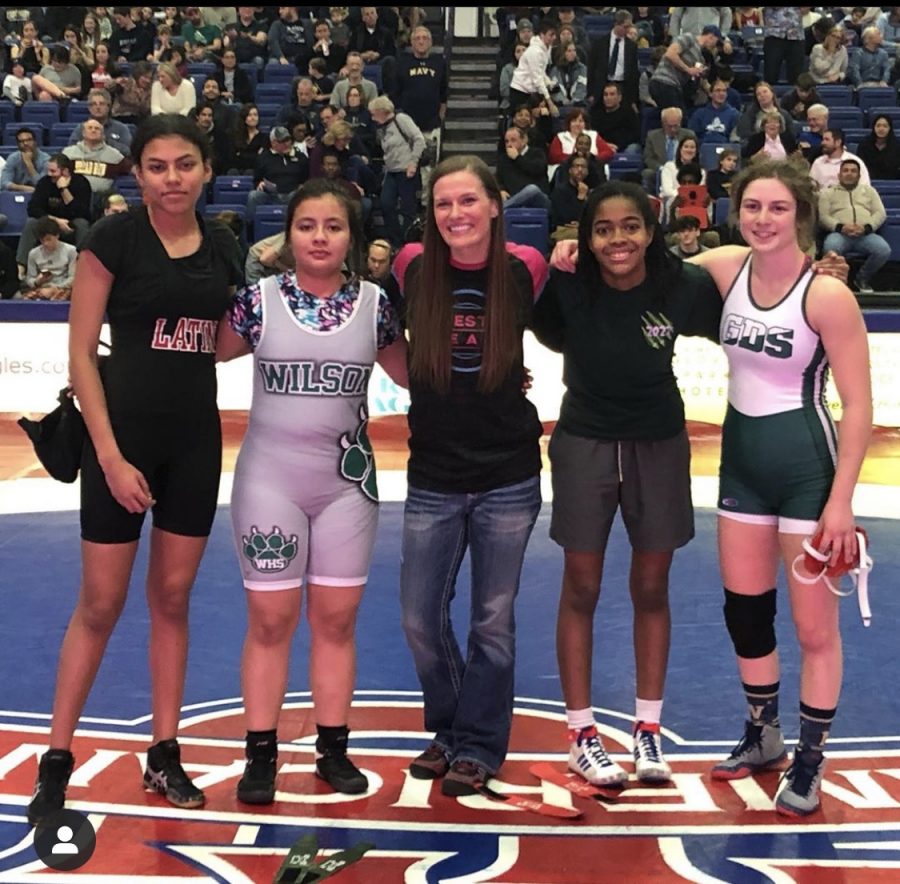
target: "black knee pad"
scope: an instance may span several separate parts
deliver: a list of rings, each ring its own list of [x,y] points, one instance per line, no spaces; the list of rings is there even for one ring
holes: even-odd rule
[[[750,596],[735,593],[725,588],[725,603],[723,609],[727,628],[736,652],[739,657],[750,659],[765,657],[777,648],[774,625],[776,613],[776,589],[772,589],[760,595]]]

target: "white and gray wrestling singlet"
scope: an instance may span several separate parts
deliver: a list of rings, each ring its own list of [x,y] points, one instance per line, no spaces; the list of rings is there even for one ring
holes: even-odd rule
[[[367,386],[377,352],[378,287],[362,281],[352,316],[338,328],[320,332],[304,325],[292,313],[275,276],[261,282],[262,332],[254,356],[254,387],[248,429],[236,464],[231,513],[245,588],[253,590],[282,590],[300,586],[304,582],[335,586],[358,586],[366,582],[377,523],[377,490],[373,455],[367,434]]]

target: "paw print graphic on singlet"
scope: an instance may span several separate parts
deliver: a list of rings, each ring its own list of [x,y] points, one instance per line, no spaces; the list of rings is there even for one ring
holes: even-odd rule
[[[340,445],[343,450],[339,466],[340,473],[343,478],[358,483],[365,496],[374,502],[378,501],[377,484],[373,452],[367,432],[368,419],[365,407],[360,407],[360,423],[352,437],[346,432],[340,438]]]
[[[286,537],[278,526],[273,526],[271,533],[267,535],[261,532],[257,526],[252,526],[249,535],[242,536],[242,544],[243,552],[256,570],[267,573],[281,571],[287,568],[291,560],[296,557],[298,549],[298,538],[296,534]]]

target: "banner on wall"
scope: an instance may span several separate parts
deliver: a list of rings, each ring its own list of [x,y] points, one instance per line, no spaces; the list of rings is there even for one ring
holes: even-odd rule
[[[0,323],[0,413],[45,413],[53,408],[58,390],[67,383],[68,326],[64,323]],[[721,425],[727,403],[727,364],[721,348],[703,339],[681,338],[676,343],[675,368],[688,419]],[[869,334],[872,375],[875,425],[889,427],[900,426],[900,334],[896,333]],[[528,396],[534,401],[543,422],[556,420],[563,391],[561,357],[540,345],[530,334],[525,334],[525,362],[534,379]],[[253,365],[249,357],[218,366],[219,405],[222,410],[247,410],[251,402]],[[371,418],[407,412],[409,404],[408,392],[395,386],[376,364],[370,385],[369,403]],[[840,417],[840,406],[834,382],[830,380],[827,390],[828,402],[836,420]],[[109,341],[109,330],[105,325],[100,336]]]

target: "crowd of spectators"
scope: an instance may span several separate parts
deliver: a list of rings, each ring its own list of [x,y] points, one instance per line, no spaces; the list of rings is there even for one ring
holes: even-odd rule
[[[423,8],[413,7],[37,7],[0,10],[0,58],[4,70],[1,102],[9,104],[16,124],[3,130],[9,146],[0,157],[0,190],[28,194],[28,219],[18,241],[0,239],[0,264],[7,268],[14,254],[24,297],[59,299],[68,293],[62,259],[80,244],[90,224],[109,209],[111,195],[116,211],[140,200],[130,165],[130,143],[136,126],[150,114],[171,113],[189,116],[210,140],[214,175],[252,176],[253,185],[245,204],[228,216],[243,244],[255,242],[254,218],[259,205],[285,204],[296,188],[313,175],[334,178],[357,200],[371,235],[382,231],[393,248],[399,247],[420,212],[421,166],[438,158],[448,87],[443,54],[435,51]],[[77,120],[65,145],[31,108],[55,103],[60,123]],[[372,227],[374,205],[380,205],[384,229]],[[270,91],[256,94],[263,83]]]
[[[870,290],[872,277],[890,257],[890,246],[877,232],[888,216],[872,180],[900,179],[900,149],[892,127],[900,117],[896,92],[900,74],[900,8],[731,7],[497,7],[500,38],[498,90],[502,126],[496,164],[507,208],[538,207],[549,211],[551,239],[570,237],[591,189],[611,174],[640,181],[656,199],[660,222],[668,232],[672,247],[684,255],[740,236],[727,222],[717,223],[716,201],[729,197],[730,181],[740,165],[767,158],[805,165],[818,187],[822,206],[818,246],[865,259],[854,280],[858,290]],[[830,122],[831,109],[846,104],[863,121],[855,92],[881,86],[885,113],[869,113],[869,131]],[[838,97],[819,93],[835,85],[844,88]]]

